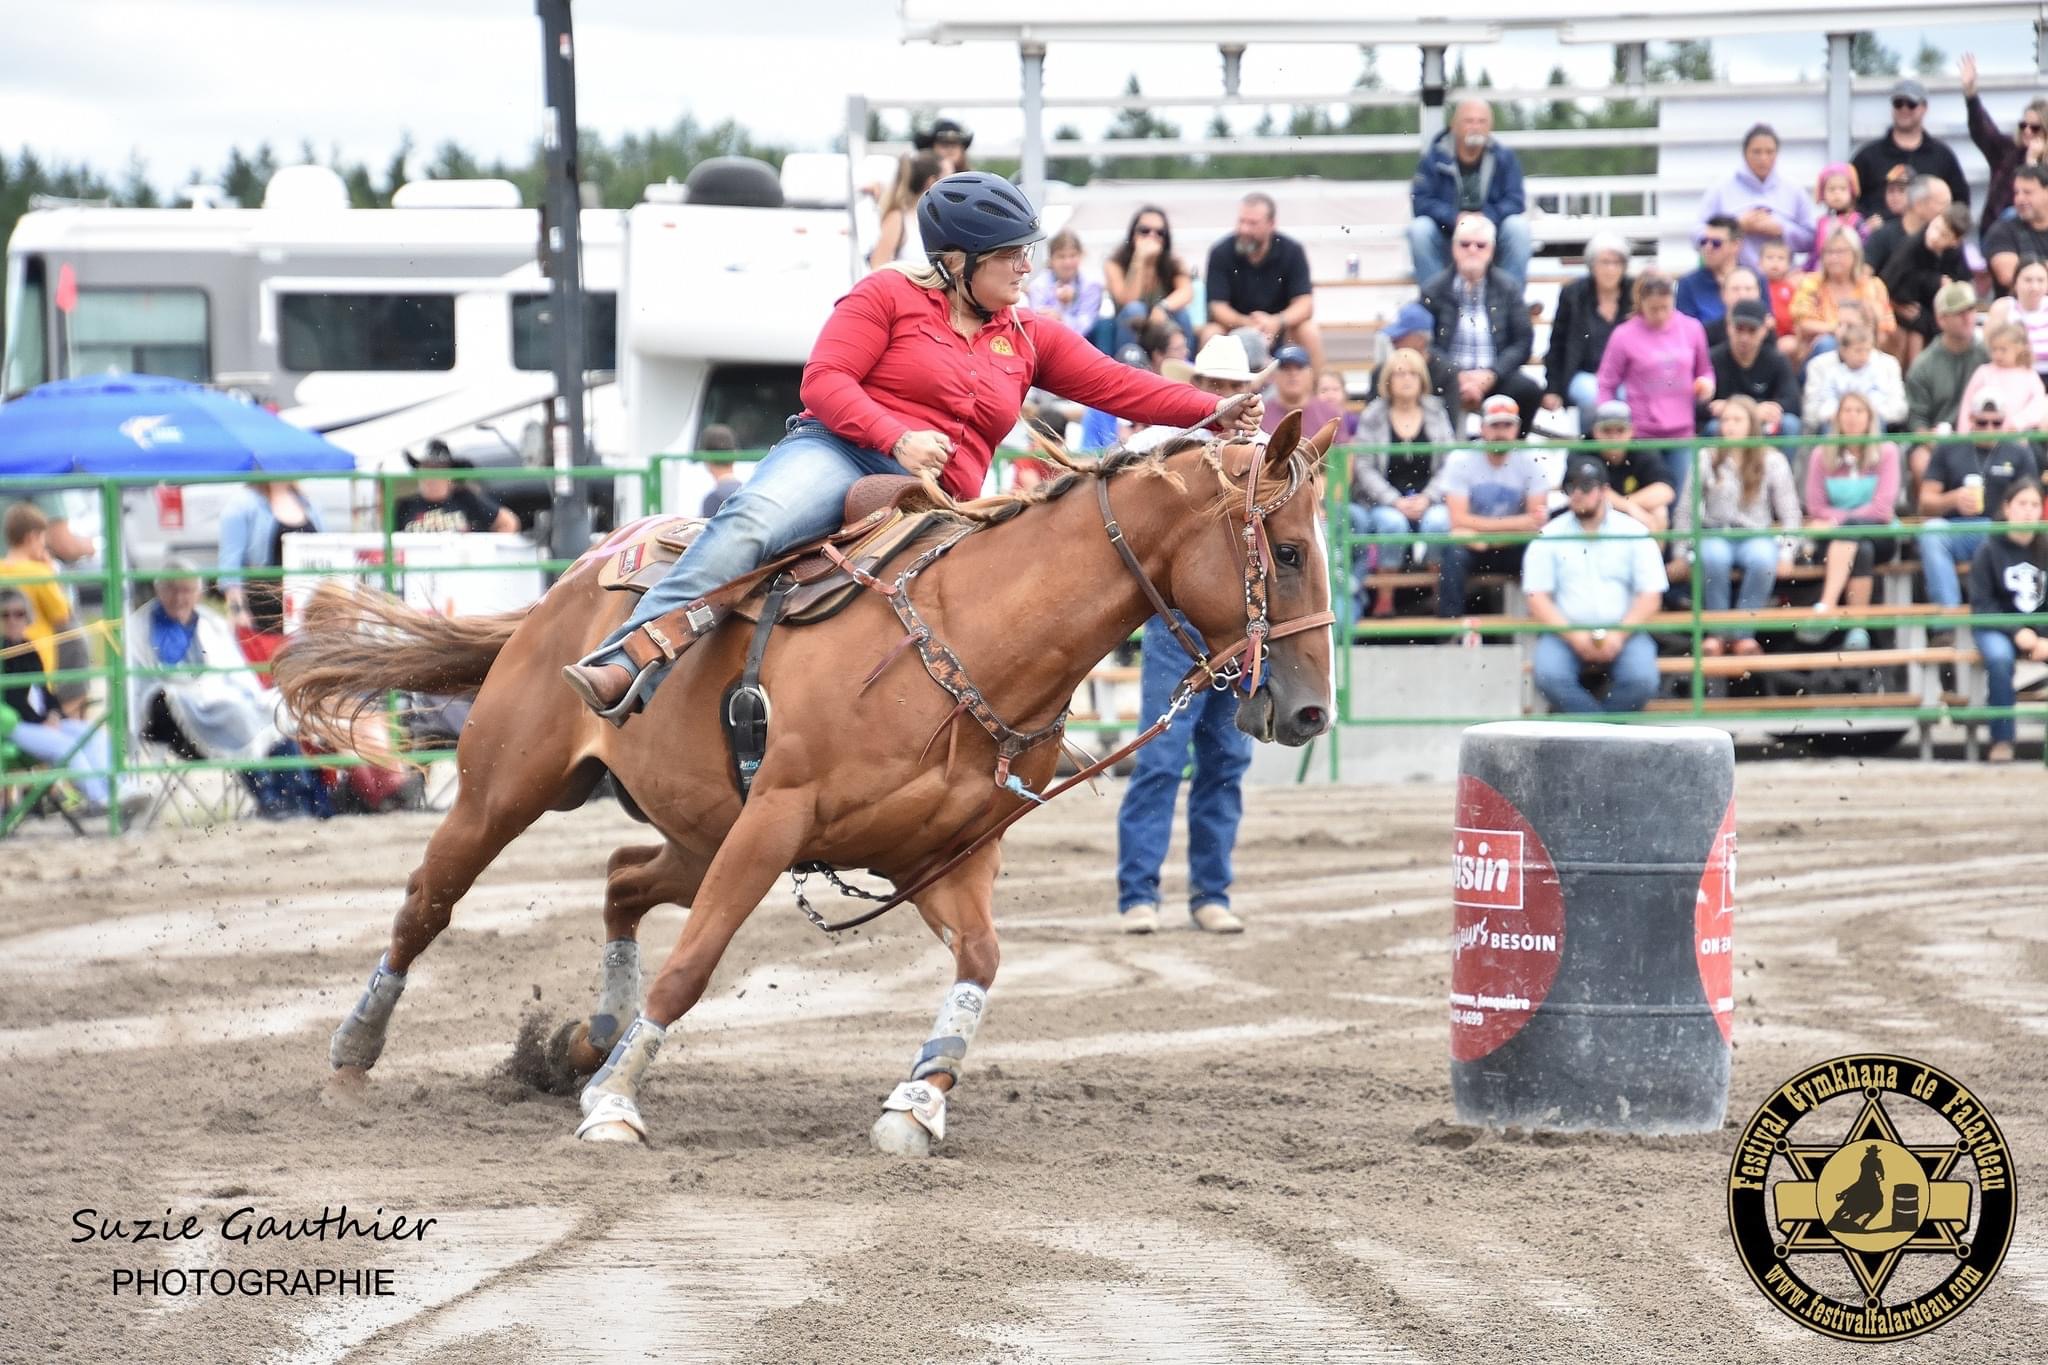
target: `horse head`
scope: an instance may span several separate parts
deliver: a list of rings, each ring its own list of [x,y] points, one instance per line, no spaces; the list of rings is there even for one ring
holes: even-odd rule
[[[1214,524],[1212,532],[1187,537],[1171,569],[1175,603],[1208,641],[1220,648],[1244,638],[1236,724],[1254,738],[1297,747],[1329,729],[1332,712],[1332,637],[1329,629],[1330,582],[1322,522],[1323,460],[1337,430],[1335,421],[1304,442],[1299,411],[1285,417],[1262,451],[1252,443],[1224,444],[1212,464],[1224,490],[1206,509]]]

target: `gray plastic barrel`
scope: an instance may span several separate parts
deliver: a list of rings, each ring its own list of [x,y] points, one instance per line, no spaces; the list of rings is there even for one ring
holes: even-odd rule
[[[1453,845],[1453,965],[1450,998],[1453,1096],[1459,1121],[1487,1126],[1648,1132],[1712,1132],[1723,1122],[1729,1085],[1735,852],[1733,743],[1719,729],[1512,721],[1471,727],[1462,738]]]

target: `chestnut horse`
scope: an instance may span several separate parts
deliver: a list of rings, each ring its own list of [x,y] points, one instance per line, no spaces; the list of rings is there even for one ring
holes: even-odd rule
[[[359,1080],[377,1058],[407,973],[486,865],[545,811],[578,807],[606,771],[666,842],[616,851],[607,874],[603,987],[571,1053],[583,1073],[604,1062],[583,1091],[581,1137],[643,1140],[636,1085],[667,1031],[701,998],[730,939],[786,870],[805,863],[873,870],[901,887],[958,845],[960,830],[994,825],[1055,775],[1059,744],[1035,744],[1007,769],[1019,784],[996,788],[997,748],[901,644],[906,630],[882,595],[868,591],[829,620],[774,633],[761,672],[776,718],[750,797],[741,801],[716,713],[721,692],[739,674],[753,629],[732,621],[682,656],[645,711],[618,730],[589,712],[559,677],[628,613],[630,594],[602,590],[591,554],[523,613],[456,619],[427,616],[372,593],[322,592],[275,670],[285,700],[315,731],[393,690],[476,694],[459,746],[460,793],[409,880],[385,955],[329,1048],[337,1080]],[[1266,445],[1208,443],[1148,457],[1119,453],[1022,494],[963,505],[961,522],[984,521],[914,579],[914,606],[1007,723],[1025,732],[1061,717],[1087,673],[1154,612],[1154,590],[1215,647],[1245,641],[1238,727],[1260,739],[1301,746],[1329,726],[1329,587],[1321,524],[1322,463],[1336,424],[1304,442],[1294,413]],[[879,1150],[922,1155],[943,1132],[945,1104],[999,966],[992,904],[1001,844],[989,841],[910,899],[956,960],[935,1030],[871,1130]],[[690,908],[678,940],[641,999],[636,928],[649,908],[668,901]]]

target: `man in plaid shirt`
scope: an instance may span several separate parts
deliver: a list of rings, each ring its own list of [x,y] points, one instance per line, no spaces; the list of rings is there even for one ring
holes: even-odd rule
[[[1493,266],[1496,228],[1483,214],[1461,217],[1452,236],[1453,266],[1424,284],[1421,300],[1435,322],[1430,354],[1457,374],[1456,390],[1445,396],[1458,411],[1475,411],[1487,396],[1502,393],[1516,400],[1525,430],[1533,420],[1542,398],[1542,384],[1521,372],[1530,357],[1534,334],[1521,288],[1511,276]]]

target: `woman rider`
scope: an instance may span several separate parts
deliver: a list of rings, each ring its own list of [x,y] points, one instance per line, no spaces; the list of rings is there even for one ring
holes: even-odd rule
[[[868,275],[837,303],[815,345],[800,388],[806,407],[744,485],[727,500],[668,574],[644,595],[631,618],[563,676],[594,711],[621,725],[683,650],[714,628],[720,613],[704,609],[703,596],[784,552],[839,528],[846,492],[863,475],[934,473],[947,492],[962,499],[978,495],[996,443],[1014,424],[1026,393],[1033,386],[1141,424],[1193,425],[1215,415],[1230,401],[1116,362],[1058,323],[1044,323],[1016,305],[1030,269],[1029,247],[1046,236],[1028,199],[1008,182],[989,173],[965,172],[942,179],[925,194],[916,210],[930,264],[896,263]],[[1233,425],[1242,432],[1258,431],[1262,408],[1256,398],[1237,411]]]

